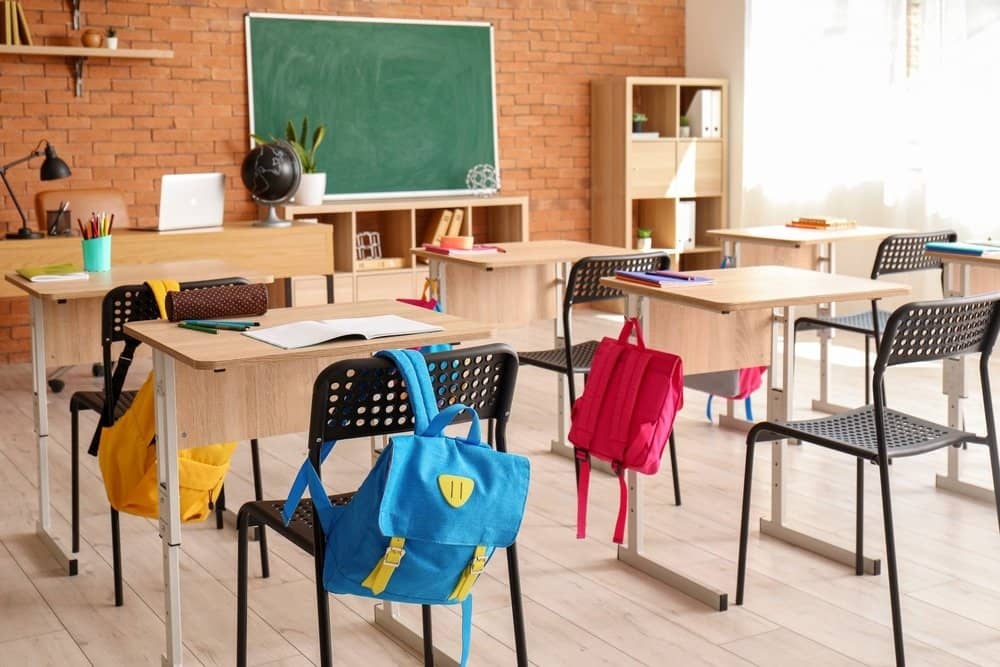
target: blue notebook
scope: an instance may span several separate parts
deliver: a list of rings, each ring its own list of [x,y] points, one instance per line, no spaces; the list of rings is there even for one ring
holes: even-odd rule
[[[986,242],[930,242],[925,245],[927,250],[977,256],[989,254],[1000,253],[1000,243]]]
[[[616,276],[621,279],[654,287],[659,287],[665,285],[674,286],[704,284],[712,283],[713,279],[709,277],[693,275],[685,273],[669,271],[634,271],[616,270]]]

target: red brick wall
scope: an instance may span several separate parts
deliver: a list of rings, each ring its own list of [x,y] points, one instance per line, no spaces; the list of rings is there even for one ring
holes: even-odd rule
[[[84,96],[76,99],[70,65],[62,58],[0,56],[0,162],[8,162],[29,152],[41,138],[49,139],[74,171],[68,187],[113,186],[127,192],[131,215],[148,221],[154,214],[159,176],[166,172],[220,170],[227,174],[227,218],[247,218],[255,211],[239,180],[238,167],[247,149],[248,121],[243,17],[246,11],[491,21],[495,28],[501,166],[505,193],[530,196],[532,238],[587,238],[589,234],[589,81],[600,75],[683,75],[684,0],[629,0],[620,2],[579,0],[470,0],[466,3],[431,0],[419,2],[291,0],[109,0],[99,3],[82,2],[83,27],[118,27],[120,48],[165,48],[174,50],[174,59],[157,61],[93,59],[85,65]],[[71,29],[71,15],[64,0],[21,0],[36,44],[78,44],[79,32]],[[34,226],[33,195],[41,187],[35,162],[13,168],[7,175]],[[26,342],[11,344],[24,312],[19,305],[16,325],[8,305],[0,306],[0,360],[23,359]],[[0,227],[16,228],[20,223],[6,192],[0,193]]]

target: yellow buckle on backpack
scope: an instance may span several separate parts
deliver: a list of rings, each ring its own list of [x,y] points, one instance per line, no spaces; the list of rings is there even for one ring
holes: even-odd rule
[[[392,537],[388,546],[383,556],[366,578],[361,585],[370,589],[376,595],[383,592],[396,569],[400,564],[406,552],[404,548],[405,538],[397,537]]]
[[[485,567],[488,559],[486,553],[486,547],[481,545],[475,548],[473,556],[469,563],[463,571],[455,587],[449,597],[449,599],[463,600],[469,593],[472,587]]]

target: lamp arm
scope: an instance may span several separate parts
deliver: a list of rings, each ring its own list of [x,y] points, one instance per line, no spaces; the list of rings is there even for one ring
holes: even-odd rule
[[[4,174],[10,168],[34,158],[39,157],[44,154],[44,150],[35,149],[25,157],[16,160],[4,165],[0,166],[0,175]]]
[[[6,177],[5,173],[7,167],[12,166],[8,164],[5,168],[0,168],[0,180],[2,180],[22,220],[22,227],[27,228],[28,223],[27,218],[16,197]],[[27,158],[11,164],[16,164],[30,158]]]

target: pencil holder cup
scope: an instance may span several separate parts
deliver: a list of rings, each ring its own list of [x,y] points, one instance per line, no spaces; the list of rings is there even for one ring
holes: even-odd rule
[[[83,260],[84,270],[87,272],[102,272],[109,271],[111,267],[111,235],[82,240]]]

